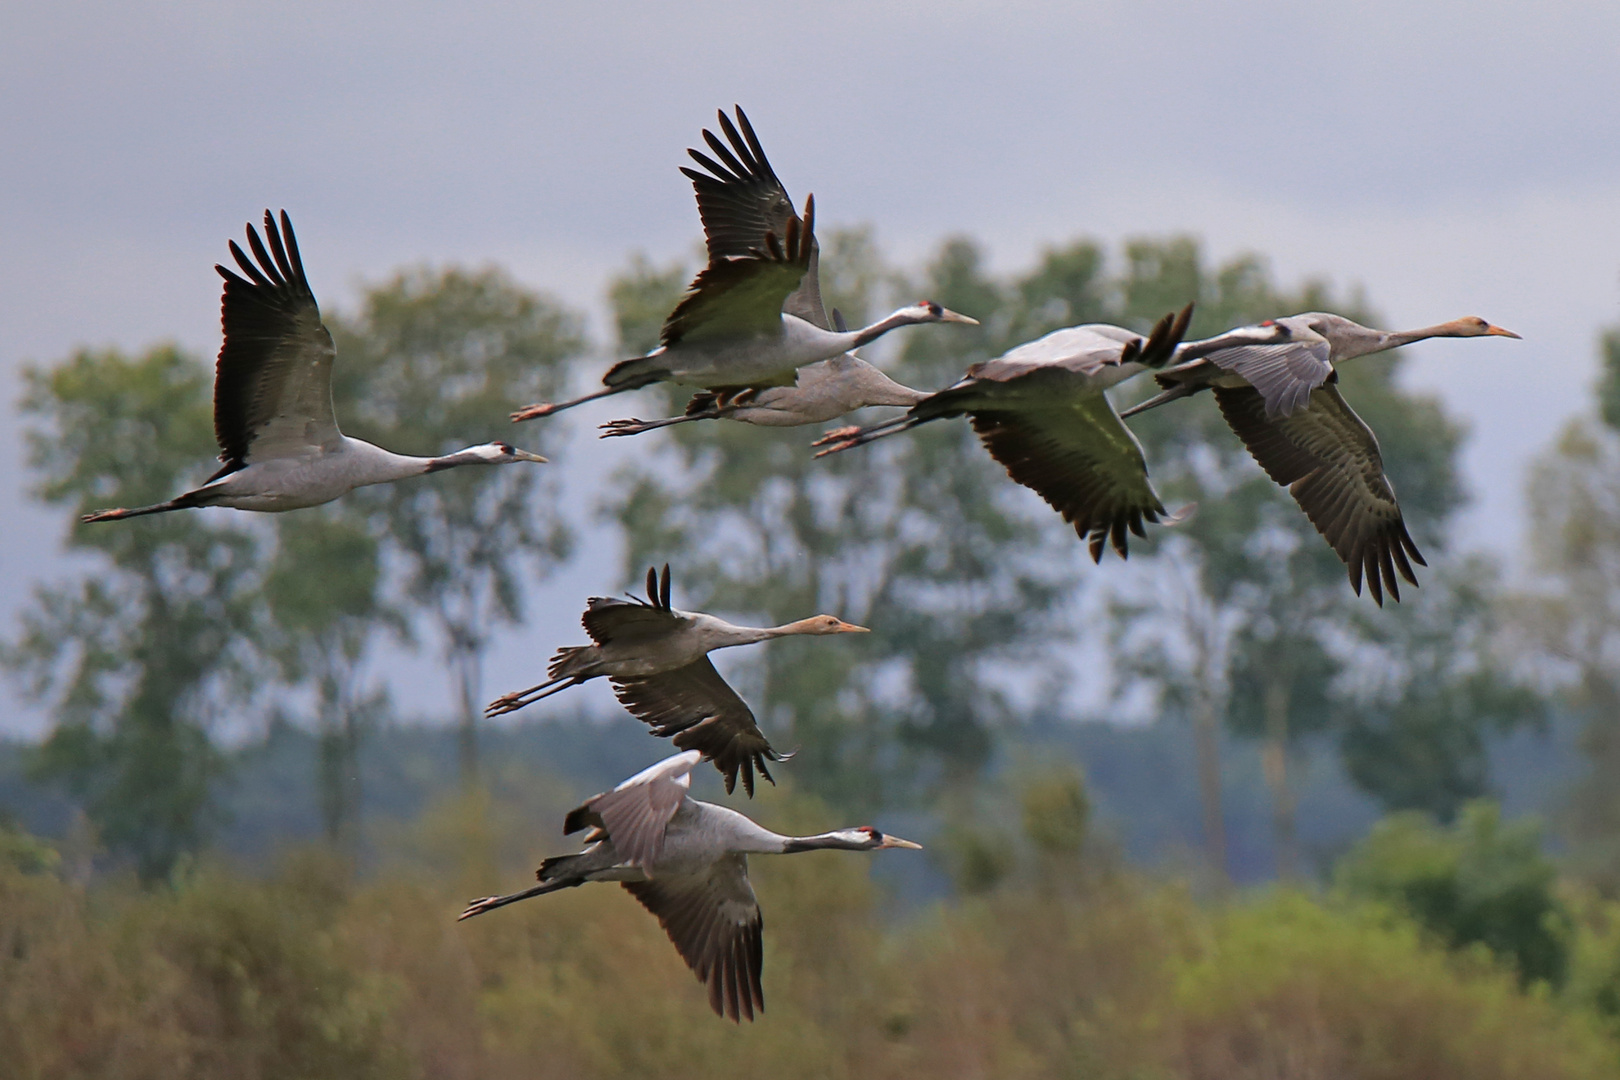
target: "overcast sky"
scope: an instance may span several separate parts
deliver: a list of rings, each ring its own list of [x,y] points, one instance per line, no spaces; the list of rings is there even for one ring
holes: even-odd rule
[[[158,3],[9,4],[0,9],[0,393],[0,626],[9,629],[33,582],[62,573],[59,520],[27,505],[15,401],[19,364],[57,360],[81,344],[136,349],[169,338],[210,357],[217,348],[219,285],[211,266],[264,206],[290,209],[317,294],[331,307],[404,262],[494,262],[580,306],[599,308],[603,279],[637,249],[661,260],[688,253],[699,233],[687,183],[675,170],[717,106],[743,103],[793,194],[815,193],[823,225],[871,223],[892,257],[917,260],[951,232],[980,237],[1001,271],[1024,267],[1046,243],[1192,231],[1216,257],[1259,251],[1285,283],[1310,275],[1360,287],[1397,328],[1476,314],[1524,334],[1525,341],[1434,342],[1414,348],[1410,385],[1433,389],[1474,431],[1464,459],[1476,502],[1463,521],[1468,541],[1514,559],[1523,533],[1523,466],[1591,396],[1597,331],[1620,319],[1620,3],[1543,0],[1532,3],[1369,0],[1358,4],[1105,2],[756,3],[296,3],[172,0]],[[573,613],[496,656],[490,686],[520,677],[572,629]],[[32,731],[40,718],[0,694],[0,731]],[[568,461],[577,491],[601,472],[592,447]],[[582,580],[548,588],[568,603],[610,582]]]

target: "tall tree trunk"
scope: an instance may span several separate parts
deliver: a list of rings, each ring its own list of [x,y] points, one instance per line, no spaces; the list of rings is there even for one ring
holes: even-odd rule
[[[1198,781],[1209,867],[1216,890],[1223,892],[1230,886],[1227,871],[1227,846],[1223,815],[1219,750],[1219,717],[1214,696],[1206,674],[1199,677],[1206,683],[1196,689],[1192,716]]]
[[[1288,770],[1290,689],[1286,681],[1280,678],[1267,682],[1264,694],[1265,735],[1262,750],[1262,765],[1272,804],[1275,861],[1278,878],[1291,881],[1298,876],[1298,861],[1294,797],[1289,783]]]
[[[478,772],[478,734],[477,725],[479,717],[478,696],[481,685],[481,655],[476,646],[471,644],[465,636],[461,636],[453,650],[451,659],[461,711],[457,741],[461,780],[465,786],[470,786],[476,781]]]

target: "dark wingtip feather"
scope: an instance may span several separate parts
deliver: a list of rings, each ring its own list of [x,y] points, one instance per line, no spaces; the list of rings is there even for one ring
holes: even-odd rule
[[[667,611],[672,611],[671,581],[670,568],[667,562],[663,568],[662,582],[660,589],[660,595],[661,607]]]
[[[656,567],[649,567],[647,574],[646,585],[646,592],[649,603],[656,607],[658,602],[658,583]]]

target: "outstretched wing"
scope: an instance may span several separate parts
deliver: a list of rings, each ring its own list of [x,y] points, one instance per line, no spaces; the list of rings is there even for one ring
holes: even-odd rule
[[[664,636],[690,624],[690,618],[671,607],[670,567],[665,563],[661,584],[656,568],[649,568],[647,580],[647,601],[636,598],[590,597],[581,619],[582,625],[595,644],[604,645],[614,642],[628,642]]]
[[[1105,541],[1109,541],[1122,558],[1128,556],[1127,532],[1144,536],[1143,522],[1157,522],[1166,510],[1149,481],[1142,447],[1101,393],[1064,401],[1055,395],[1051,408],[1023,408],[1016,411],[975,410],[971,415],[973,426],[989,453],[1005,467],[1012,480],[1035,491],[1087,540],[1094,561],[1100,561]]]
[[[1285,416],[1270,415],[1259,389],[1215,387],[1214,392],[1224,418],[1273,481],[1288,487],[1292,496],[1347,567],[1351,586],[1359,596],[1364,572],[1370,593],[1381,607],[1384,590],[1399,601],[1397,573],[1414,585],[1418,584],[1410,562],[1427,565],[1408,533],[1392,486],[1384,472],[1376,436],[1342,398],[1334,378],[1311,392],[1307,405]]]
[[[611,791],[597,795],[568,814],[563,825],[566,836],[592,825],[606,832],[620,858],[631,866],[648,867],[658,860],[667,827],[689,790],[691,769],[702,759],[697,752],[686,752],[669,757],[621,783]]]
[[[630,713],[651,726],[652,734],[659,737],[673,737],[675,745],[682,750],[698,750],[724,774],[727,793],[733,792],[740,770],[746,794],[753,796],[755,771],[774,783],[765,762],[782,760],[761,731],[749,707],[724,680],[706,656],[685,667],[646,677],[610,678],[619,701]]]
[[[1208,360],[1220,368],[1240,376],[1259,392],[1269,416],[1286,416],[1307,405],[1314,390],[1325,383],[1333,371],[1330,359],[1330,345],[1328,340],[1307,327],[1289,327],[1289,340],[1265,344],[1244,344],[1207,353]]]
[[[246,228],[252,259],[233,241],[228,247],[246,278],[221,265],[215,267],[225,281],[222,302],[223,343],[216,363],[215,426],[225,473],[257,460],[296,456],[333,443],[341,437],[332,404],[331,382],[334,346],[304,272],[290,219],[283,210],[279,230],[268,209],[263,222],[269,250],[251,225]]]
[[[656,918],[696,977],[708,986],[710,1005],[717,1014],[738,1021],[764,1011],[762,984],[762,913],[747,877],[746,856],[730,853],[699,874],[623,883],[625,888]]]
[[[682,166],[681,171],[692,181],[705,233],[709,262],[748,255],[765,247],[767,235],[785,236],[790,222],[798,219],[791,198],[770,165],[750,123],[740,106],[736,106],[736,125],[721,110],[717,115],[725,142],[706,128],[702,134],[714,157],[692,148],[687,152],[704,171]],[[820,294],[817,269],[818,247],[812,233],[808,268],[797,288],[783,302],[782,309],[825,329],[830,327]]]
[[[813,245],[814,203],[810,201],[802,222],[797,218],[790,219],[784,236],[768,233],[762,246],[747,255],[712,261],[696,277],[662,328],[661,343],[668,348],[680,342],[780,334],[783,304],[808,272]]]

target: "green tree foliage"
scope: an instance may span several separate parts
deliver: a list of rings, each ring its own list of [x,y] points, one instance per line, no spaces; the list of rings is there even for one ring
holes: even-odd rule
[[[1408,812],[1386,817],[1337,865],[1336,884],[1350,894],[1396,905],[1453,949],[1480,943],[1515,966],[1523,983],[1542,980],[1559,987],[1567,974],[1573,928],[1570,913],[1555,891],[1556,867],[1540,851],[1541,829],[1533,820],[1503,825],[1497,805],[1480,800],[1467,805],[1454,826],[1443,829],[1422,813]]]
[[[387,689],[366,689],[360,683],[360,666],[371,643],[382,629],[403,630],[396,614],[382,602],[380,544],[353,515],[329,509],[278,518],[278,546],[265,581],[265,595],[278,633],[270,647],[289,683],[308,685],[312,692],[319,742],[317,787],[324,830],[330,840],[348,845],[354,842],[360,804],[360,744],[363,728],[388,710]]]
[[[1618,1048],[1589,1009],[1563,996],[1520,993],[1513,974],[1467,953],[1450,954],[1410,921],[1378,907],[1276,891],[1201,910],[1182,888],[1116,875],[1068,892],[1009,887],[897,921],[867,876],[876,860],[853,852],[755,859],[750,871],[765,912],[764,1017],[739,1028],[718,1020],[655,920],[619,889],[599,884],[536,899],[463,924],[449,918],[467,898],[522,879],[532,863],[457,873],[442,862],[399,862],[360,882],[327,859],[300,856],[248,877],[207,866],[166,890],[136,892],[115,879],[91,895],[49,873],[20,873],[0,860],[0,1039],[9,1077],[138,1080],[473,1077],[489,1080],[655,1076],[672,1080],[715,1076],[717,1060],[741,1075],[781,1078],[1044,1078],[1376,1077],[1380,1080],[1608,1080]],[[460,832],[426,821],[404,839],[458,851],[464,864],[480,844],[532,846],[532,821],[505,838],[464,816]],[[826,809],[802,797],[766,789],[753,806],[773,828],[813,832],[830,824]]]
[[[1602,371],[1598,388],[1599,409],[1602,420],[1610,427],[1620,431],[1620,327],[1608,329],[1602,336],[1599,344],[1601,356]]]
[[[23,617],[20,637],[5,649],[6,662],[37,696],[50,701],[56,725],[36,760],[38,775],[62,781],[81,798],[103,841],[150,878],[166,875],[180,855],[201,845],[208,821],[209,787],[221,768],[209,734],[215,717],[246,697],[254,682],[253,642],[262,629],[256,604],[260,579],[255,534],[199,510],[114,525],[73,526],[68,547],[98,558],[96,568],[71,583],[41,587]],[[77,516],[93,508],[158,502],[200,481],[213,453],[209,371],[195,359],[165,345],[133,358],[114,352],[83,351],[51,369],[26,369],[22,411],[36,422],[29,434],[31,464],[40,475],[36,496]]]
[[[1580,419],[1566,427],[1555,446],[1537,461],[1531,471],[1528,498],[1533,521],[1532,550],[1546,587],[1542,593],[1521,598],[1517,613],[1520,625],[1567,679],[1569,704],[1585,718],[1580,743],[1590,769],[1571,795],[1567,825],[1575,859],[1585,875],[1611,895],[1620,893],[1620,752],[1620,436]]]
[[[368,291],[358,318],[330,320],[340,359],[334,396],[344,403],[344,424],[351,433],[402,453],[440,455],[480,441],[519,440],[527,448],[553,457],[562,442],[557,420],[513,429],[504,417],[515,407],[554,396],[563,384],[568,365],[583,349],[579,318],[556,302],[520,287],[499,270],[407,270]],[[555,480],[545,466],[469,469],[399,484],[381,485],[352,495],[345,508],[379,541],[385,564],[399,570],[402,609],[410,622],[433,628],[454,678],[464,772],[470,776],[476,768],[476,725],[482,702],[482,656],[493,628],[521,619],[524,568],[544,573],[569,550],[569,530],[555,507]]]
[[[1353,781],[1388,811],[1421,810],[1450,823],[1464,803],[1490,794],[1486,740],[1489,734],[1544,721],[1544,701],[1514,676],[1501,654],[1501,601],[1494,587],[1495,566],[1476,556],[1437,567],[1433,580],[1411,600],[1398,621],[1361,613],[1358,655],[1344,662],[1332,711],[1342,758]]]
[[[1268,480],[1225,426],[1210,395],[1151,411],[1133,421],[1167,498],[1198,503],[1199,511],[1123,591],[1116,605],[1124,670],[1191,716],[1199,743],[1206,830],[1218,873],[1223,845],[1214,751],[1217,723],[1260,741],[1273,806],[1275,846],[1280,873],[1298,872],[1290,762],[1302,736],[1336,726],[1353,779],[1392,807],[1427,798],[1439,813],[1453,813],[1459,801],[1485,792],[1483,732],[1534,717],[1533,702],[1481,667],[1479,652],[1487,632],[1447,637],[1443,618],[1467,616],[1473,627],[1489,626],[1494,572],[1480,562],[1443,573],[1449,518],[1464,500],[1455,460],[1464,432],[1433,400],[1400,388],[1401,352],[1356,359],[1341,370],[1339,388],[1377,435],[1411,531],[1435,565],[1422,591],[1406,590],[1407,603],[1378,610],[1345,588],[1345,569],[1283,489]],[[1282,314],[1328,309],[1374,326],[1381,322],[1360,297],[1337,298],[1319,282],[1289,292],[1275,287],[1261,260],[1245,256],[1208,271],[1195,242],[1177,239],[1129,243],[1122,283],[1126,319],[1150,317],[1178,292],[1199,301],[1192,338]],[[1343,676],[1354,657],[1370,648],[1400,658],[1379,710],[1357,711],[1360,684]],[[1382,757],[1399,743],[1399,763]]]

